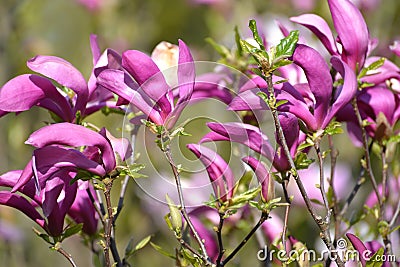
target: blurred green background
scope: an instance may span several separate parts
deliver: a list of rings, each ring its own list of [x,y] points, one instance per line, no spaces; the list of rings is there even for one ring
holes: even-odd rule
[[[282,37],[274,23],[275,18],[291,28],[295,27],[288,20],[288,16],[293,16],[308,12],[316,12],[331,22],[326,2],[321,0],[311,1],[309,6],[301,6],[297,0],[221,0],[217,1],[173,0],[93,0],[88,2],[99,2],[98,6],[90,8],[74,0],[1,0],[0,7],[0,86],[16,75],[29,72],[25,64],[27,60],[36,55],[56,55],[69,61],[88,78],[92,65],[89,41],[90,33],[98,34],[101,49],[109,47],[121,52],[127,49],[137,49],[150,53],[157,43],[164,40],[176,44],[178,38],[183,39],[190,47],[196,60],[218,61],[218,56],[205,41],[205,37],[211,37],[218,42],[230,47],[235,43],[233,29],[237,25],[244,36],[249,35],[247,28],[248,20],[255,17],[270,40],[277,40]],[[44,242],[35,237],[31,230],[33,223],[21,214],[1,205],[0,210],[0,220],[20,230],[20,236],[16,233],[13,238],[0,237],[0,266],[44,266],[69,266],[65,259],[56,253],[49,250]],[[22,169],[33,151],[24,142],[32,131],[42,126],[44,121],[50,120],[46,111],[34,108],[34,111],[18,115],[10,114],[0,119],[0,173],[13,169]],[[172,235],[144,210],[137,195],[137,189],[131,182],[126,200],[126,206],[118,222],[117,235],[121,251],[131,236],[137,241],[150,234],[154,234],[154,242],[163,245],[170,250],[177,244]],[[400,39],[400,0],[366,1],[360,0],[372,36],[380,39],[377,53],[393,58],[388,49],[388,45],[396,39]],[[173,266],[173,262],[148,246],[131,260],[135,266]],[[65,242],[65,247],[76,259],[78,266],[92,266],[90,251],[81,244],[79,238],[73,238]],[[255,266],[257,262],[255,251],[255,242],[251,242],[239,255],[238,266]],[[89,119],[99,124],[115,126],[116,117],[95,116]],[[358,164],[357,159],[351,150],[343,153],[343,159]],[[301,225],[304,221],[299,213],[296,224]],[[371,2],[377,2],[376,6],[367,6]],[[306,227],[304,237],[311,227]],[[162,221],[163,213],[158,220]],[[2,223],[2,229],[7,229]]]

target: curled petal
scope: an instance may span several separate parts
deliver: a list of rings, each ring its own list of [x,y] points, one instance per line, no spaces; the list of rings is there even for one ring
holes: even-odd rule
[[[133,89],[129,86],[129,77],[123,71],[107,69],[101,72],[98,77],[97,82],[104,87],[113,92],[124,99],[130,102],[147,116],[155,123],[159,125],[163,125],[163,120],[160,115],[155,109],[153,104],[149,103],[148,99],[141,94],[139,90]]]
[[[0,191],[0,204],[15,208],[22,212],[44,229],[48,228],[47,227],[45,220],[43,218],[33,205],[24,197],[20,195],[17,195],[7,191]]]
[[[87,234],[92,235],[96,233],[99,218],[91,200],[92,196],[96,201],[96,195],[95,191],[89,182],[78,181],[78,188],[76,197],[74,202],[70,208],[67,214],[77,223],[83,223],[83,231]],[[91,198],[89,195],[91,193]]]
[[[201,139],[200,143],[204,142],[215,141],[228,141],[240,143],[247,146],[256,152],[261,154],[267,158],[272,161],[274,154],[274,150],[269,141],[267,136],[261,132],[259,128],[248,124],[232,122],[230,123],[221,123],[211,122],[206,124],[213,132],[208,133]]]
[[[162,73],[158,67],[152,59],[147,55],[142,52],[135,50],[128,50],[123,53],[122,58],[122,65],[132,76],[142,89],[152,100],[156,101],[160,108],[165,114],[169,114],[172,108],[170,103],[166,96],[168,92],[169,87]]]
[[[349,65],[354,71],[363,67],[368,49],[369,39],[369,32],[365,21],[361,13],[355,5],[350,0],[328,0],[328,4],[331,12],[334,25],[343,48],[342,59],[349,64]]]
[[[114,152],[110,143],[100,134],[84,127],[79,125],[68,123],[58,123],[41,128],[32,134],[25,143],[40,148],[50,145],[55,144],[78,147],[79,146],[95,146],[99,148],[102,153],[102,159],[106,172],[108,173],[115,168],[115,161]]]
[[[320,54],[314,49],[310,47],[303,45],[298,45],[294,52],[293,57],[293,62],[301,67],[304,71],[308,81],[310,89],[314,96],[315,100],[314,112],[314,116],[318,125],[320,128],[326,116],[330,102],[332,91],[332,79],[330,73],[330,69],[328,65]]]
[[[114,137],[111,133],[104,128],[102,128],[100,132],[103,136],[109,140],[111,144],[113,149],[120,157],[122,161],[124,161],[132,155],[132,150],[131,145],[128,139],[126,138],[118,138]]]
[[[336,43],[334,39],[330,28],[326,21],[321,17],[317,15],[313,14],[305,14],[295,17],[291,17],[290,20],[296,23],[303,25],[311,31],[320,39],[322,43],[331,55],[337,55]]]
[[[217,258],[219,253],[218,246],[216,240],[214,236],[215,233],[211,232],[208,228],[204,226],[200,219],[199,220],[196,216],[192,216],[191,219],[192,222],[194,227],[202,240],[204,241],[204,245],[208,254],[212,261],[215,261]]]
[[[394,41],[393,45],[392,45],[389,47],[391,51],[397,55],[399,58],[400,56],[400,43],[397,39],[396,41]]]
[[[261,195],[265,203],[268,199],[269,182],[270,176],[268,171],[262,163],[256,159],[252,157],[249,156],[244,158],[243,157],[242,161],[249,165],[253,170],[258,180],[261,185]]]
[[[54,80],[60,84],[74,91],[77,95],[77,101],[76,101],[74,113],[79,110],[83,113],[88,100],[89,94],[87,86],[86,81],[82,75],[72,64],[65,60],[61,58],[53,56],[40,56],[40,55],[31,59],[27,62],[27,66],[32,70]]]
[[[179,40],[179,51],[178,68],[177,72],[179,89],[179,100],[178,104],[181,103],[187,102],[190,98],[192,94],[195,80],[195,67],[191,53],[189,49],[185,43],[181,40]]]
[[[194,144],[188,144],[187,146],[189,150],[191,150],[200,160],[206,168],[212,184],[216,198],[220,198],[224,201],[232,198],[235,180],[234,181],[234,176],[232,171],[224,159],[219,155],[215,152],[203,146],[198,145]]]
[[[367,249],[363,242],[356,236],[350,233],[347,233],[346,235],[349,240],[352,244],[355,249],[359,252],[359,255],[365,255],[364,253]],[[365,257],[359,257],[361,262],[364,267],[366,263]]]
[[[340,89],[336,99],[335,99],[333,104],[323,123],[322,128],[326,127],[339,110],[349,103],[356,93],[357,92],[358,84],[356,76],[354,72],[351,68],[338,57],[331,57],[331,63],[335,70],[339,72],[342,77],[344,82],[342,88]]]
[[[62,119],[65,121],[72,121],[74,117],[70,106],[64,97],[59,93],[54,85],[47,79],[37,75],[25,74],[16,77],[7,82],[0,90],[0,110],[8,112],[16,112],[25,111],[36,105],[42,106],[52,111]]]

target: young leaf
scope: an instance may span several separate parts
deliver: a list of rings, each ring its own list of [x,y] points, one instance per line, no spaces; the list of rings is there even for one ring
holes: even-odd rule
[[[256,41],[259,46],[261,50],[265,50],[265,49],[262,38],[259,35],[256,23],[257,22],[253,19],[249,21],[249,27],[253,34],[253,37],[255,41]]]
[[[384,63],[386,59],[386,58],[383,57],[372,63],[368,66],[362,69],[359,74],[358,77],[359,78],[361,78],[367,75],[369,75],[368,72],[368,71],[372,71],[377,69],[381,67]]]
[[[83,226],[83,223],[79,223],[81,224],[76,224],[66,229],[62,235],[62,237],[61,241],[69,237],[78,233],[82,230]]]
[[[175,260],[176,260],[176,257],[172,254],[166,251],[161,247],[157,245],[152,242],[150,242],[150,245],[158,252],[164,255],[165,256],[166,256]]]
[[[214,49],[222,58],[226,58],[230,56],[230,51],[226,47],[215,42],[212,38],[209,37],[204,40],[211,45]]]
[[[297,44],[299,36],[299,31],[295,30],[296,31],[291,31],[289,35],[281,40],[279,44],[276,47],[276,51],[274,59],[274,63],[288,58],[292,56]]]

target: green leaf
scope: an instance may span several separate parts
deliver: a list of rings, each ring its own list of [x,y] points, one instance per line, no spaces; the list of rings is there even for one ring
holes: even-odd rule
[[[372,71],[377,69],[381,67],[384,63],[386,59],[387,58],[382,57],[381,58],[372,63],[368,66],[363,68],[360,72],[358,76],[358,78],[361,78],[367,75],[369,75],[368,72],[368,71]]]
[[[137,251],[143,248],[149,243],[151,239],[151,235],[148,236],[144,238],[140,241],[139,241],[135,247],[135,249],[133,250]]]
[[[148,236],[144,238],[136,244],[136,245],[133,249],[133,239],[131,238],[127,245],[125,249],[125,259],[126,259],[133,255],[134,253],[143,248],[149,243],[151,239],[151,235]]]
[[[83,223],[79,223],[81,224],[76,224],[72,226],[67,228],[62,235],[62,239],[60,240],[63,240],[67,238],[80,232],[81,231],[83,227]]]
[[[286,59],[292,56],[297,44],[299,36],[299,32],[300,31],[296,30],[295,31],[291,31],[289,35],[281,40],[279,44],[276,47],[276,51],[274,59],[274,66],[276,61],[277,62],[278,62],[284,59]]]
[[[32,228],[33,232],[39,237],[43,239],[46,243],[53,245],[54,243],[50,241],[50,236],[46,234],[41,232],[35,228]]]
[[[206,42],[211,45],[214,49],[222,58],[226,58],[230,56],[230,52],[229,49],[224,46],[219,44],[215,42],[212,38],[209,37],[205,39]]]
[[[252,200],[258,195],[261,190],[261,188],[260,187],[256,187],[242,193],[238,195],[235,195],[231,200],[229,204],[229,208],[232,209],[237,209],[244,206],[246,204],[251,200]]]
[[[180,236],[182,227],[182,220],[181,213],[178,208],[177,205],[175,205],[173,201],[169,196],[170,195],[166,194],[166,200],[170,211],[169,215],[170,217],[170,221],[172,225],[173,229],[177,236]]]
[[[175,260],[176,260],[176,259],[175,255],[172,254],[166,251],[161,247],[157,245],[152,242],[150,242],[150,244],[155,250],[163,255]]]
[[[307,154],[306,154],[302,152],[298,152],[294,161],[296,166],[297,170],[304,169],[306,169],[316,160],[312,159],[308,159]]]
[[[240,42],[241,38],[239,31],[237,26],[236,25],[234,29],[235,35],[235,41],[237,48],[237,53],[239,57],[243,56],[243,49]]]
[[[259,35],[256,23],[257,22],[253,19],[249,21],[249,27],[253,34],[253,37],[255,41],[256,41],[259,46],[261,50],[265,50],[265,49],[262,38]]]

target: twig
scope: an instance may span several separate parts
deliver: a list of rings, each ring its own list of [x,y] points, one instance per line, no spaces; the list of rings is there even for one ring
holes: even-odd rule
[[[119,199],[116,213],[114,216],[114,221],[113,219],[114,226],[115,228],[115,222],[120,214],[124,204],[124,199],[126,192],[128,183],[131,178],[127,175],[124,178],[121,188],[120,195]],[[133,130],[131,132],[131,145],[132,155],[130,158],[130,162],[128,163],[133,164],[135,161],[135,150],[136,144],[135,146],[136,140],[136,136],[140,127],[140,125],[135,125]]]
[[[226,257],[224,261],[222,261],[220,265],[221,267],[226,265],[242,248],[250,239],[253,235],[268,217],[268,213],[262,213],[262,214],[258,222],[246,236],[230,254]]]
[[[389,228],[392,228],[394,225],[396,221],[400,214],[400,201],[398,201],[397,206],[397,207],[389,224]]]
[[[283,178],[282,188],[284,193],[285,200],[288,204],[285,209],[285,213],[284,222],[281,239],[283,247],[283,249],[286,253],[287,256],[288,254],[288,252],[286,250],[286,245],[287,241],[286,240],[288,224],[288,220],[291,203],[290,198],[287,191],[288,183],[289,182],[286,176],[287,175],[282,174]]]
[[[331,255],[334,257],[336,262],[339,267],[344,267],[344,264],[338,255],[331,242],[329,231],[325,220],[320,216],[318,216],[307,194],[303,184],[299,176],[295,165],[291,155],[279,120],[278,112],[274,106],[271,109],[276,130],[278,131],[278,136],[281,142],[285,155],[289,162],[291,169],[292,174],[299,189],[307,208],[309,212],[320,229],[321,233],[321,238],[327,247],[330,251]],[[268,74],[266,77],[268,88],[269,95],[274,98],[274,92],[272,79],[272,75]]]
[[[225,214],[223,213],[219,213],[219,224],[217,230],[217,235],[219,250],[219,254],[216,262],[217,266],[218,267],[222,265],[220,265],[224,252],[225,254],[225,250],[223,246],[222,237],[222,230],[224,222],[224,218]]]
[[[327,195],[325,189],[325,181],[324,176],[323,161],[322,154],[320,150],[320,146],[319,141],[316,141],[314,145],[315,150],[317,155],[319,167],[320,177],[320,184],[319,186],[325,208],[327,212],[327,216],[326,218],[328,226],[329,226],[329,219],[330,211],[329,204],[327,199]]]
[[[371,181],[374,190],[378,200],[379,205],[381,205],[382,201],[379,192],[375,177],[373,173],[371,163],[368,143],[368,139],[365,128],[364,129],[363,123],[358,107],[356,98],[353,98],[352,103],[353,108],[357,118],[358,123],[362,131],[362,140],[365,157],[365,160],[366,166],[362,166],[367,169],[366,170]]]
[[[171,153],[169,145],[167,145],[164,151],[163,151],[172,169],[174,176],[177,188],[178,196],[179,196],[180,208],[182,215],[187,223],[195,238],[201,250],[203,258],[206,262],[209,262],[209,258],[203,242],[191,221],[189,216],[188,215],[184,201],[184,200],[180,178],[179,172],[173,159]]]
[[[107,211],[106,228],[104,229],[105,235],[105,243],[104,250],[106,267],[111,267],[111,261],[109,253],[110,252],[111,238],[113,219],[113,209],[111,203],[111,189],[113,184],[113,180],[111,179],[104,184],[106,184],[106,188],[104,192],[105,199],[106,201]]]
[[[334,245],[336,241],[339,238],[341,217],[339,211],[339,203],[336,191],[334,184],[336,164],[339,153],[334,147],[333,138],[331,135],[328,135],[328,139],[330,152],[330,164],[331,162],[330,174],[329,185],[331,189],[332,195],[332,204],[333,216],[335,233],[334,236],[334,243],[333,241]]]
[[[71,266],[76,267],[77,267],[77,266],[74,261],[71,255],[64,250],[61,246],[57,246],[56,248],[55,246],[55,250],[61,254],[70,262]]]
[[[347,199],[340,212],[339,217],[343,217],[351,203],[361,186],[365,181],[365,169],[363,168],[361,168],[360,174],[357,179],[356,183],[353,189]]]

